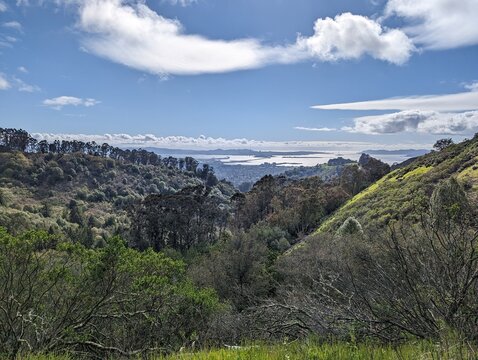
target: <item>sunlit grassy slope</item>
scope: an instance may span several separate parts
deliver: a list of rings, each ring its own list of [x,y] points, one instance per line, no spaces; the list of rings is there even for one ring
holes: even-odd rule
[[[439,152],[435,152],[422,156],[406,167],[395,170],[367,188],[350,200],[323,223],[316,232],[318,233],[336,230],[348,217],[352,216],[358,219],[363,227],[374,225],[382,226],[388,223],[391,219],[408,218],[418,218],[420,212],[427,203],[435,185],[441,180],[454,176],[460,180],[472,197],[476,197],[478,193],[478,138],[475,138],[452,146]]]

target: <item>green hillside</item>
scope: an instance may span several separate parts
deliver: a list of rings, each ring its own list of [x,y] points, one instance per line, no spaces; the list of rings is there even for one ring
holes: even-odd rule
[[[206,184],[205,180],[196,172],[178,169],[177,166],[143,164],[117,160],[78,152],[62,154],[50,153],[46,154],[17,151],[0,152],[0,225],[12,233],[19,234],[32,229],[43,229],[56,234],[64,234],[75,237],[89,237],[93,241],[99,241],[115,234],[124,234],[124,230],[129,227],[128,211],[133,204],[149,195],[156,194],[173,194],[184,188]],[[219,202],[226,203],[235,190],[229,183],[215,181],[211,195],[219,198]]]
[[[440,180],[455,177],[462,182],[470,197],[475,198],[478,184],[478,137],[452,145],[440,151],[433,152],[420,157],[405,167],[394,170],[356,195],[321,224],[316,233],[334,231],[349,217],[354,217],[366,228],[373,225],[381,227],[388,224],[392,220],[418,218],[428,205],[429,198],[435,186]]]

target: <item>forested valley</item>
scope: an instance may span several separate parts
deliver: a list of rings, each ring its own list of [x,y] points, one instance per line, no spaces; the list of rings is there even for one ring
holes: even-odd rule
[[[195,351],[236,347],[250,358],[286,358],[272,350],[279,344],[299,358],[348,358],[346,352],[326,357],[322,351],[338,343],[364,351],[364,359],[379,347],[383,358],[425,358],[476,359],[478,338],[478,137],[455,144],[447,139],[437,142],[433,152],[392,167],[364,153],[357,163],[340,159],[327,165],[327,176],[266,175],[247,192],[241,192],[230,183],[217,178],[212,167],[190,158],[161,157],[147,150],[125,150],[105,144],[76,141],[38,141],[24,130],[1,128],[0,133],[0,357],[16,359],[47,355],[70,358],[193,358]],[[204,353],[202,358],[241,358],[211,353]],[[269,356],[251,343],[270,347]]]

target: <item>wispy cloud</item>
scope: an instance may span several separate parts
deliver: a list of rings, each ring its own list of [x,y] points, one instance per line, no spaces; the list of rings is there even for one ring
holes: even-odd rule
[[[11,88],[17,89],[18,91],[25,92],[36,92],[42,90],[36,85],[31,85],[20,79],[15,76],[9,76],[0,73],[0,90],[5,90]]]
[[[354,126],[342,128],[346,131],[368,134],[393,134],[403,132],[415,132],[442,135],[462,134],[463,135],[475,133],[478,129],[478,111],[473,111],[458,113],[441,113],[433,111],[424,111],[417,110],[413,111],[404,111],[396,113],[373,116],[365,116],[354,119]]]
[[[179,5],[183,7],[185,7],[197,2],[197,0],[162,0],[162,2],[166,2],[171,4],[172,5]]]
[[[41,89],[39,86],[26,83],[26,82],[16,77],[12,77],[15,87],[19,90],[17,91],[25,92],[29,92],[29,93],[41,91]]]
[[[389,0],[385,9],[385,16],[388,17],[395,15],[405,20],[406,24],[403,29],[413,40],[416,44],[424,47],[428,49],[445,49],[478,44],[478,29],[476,17],[478,13],[478,1],[473,0]]]
[[[15,43],[19,40],[18,39],[12,36],[3,34],[0,34],[0,47],[8,48],[12,48],[14,43]]]
[[[346,103],[319,105],[314,106],[311,108],[329,110],[415,110],[415,109],[444,112],[449,111],[455,111],[478,110],[478,91],[468,91],[452,94],[416,96],[390,98],[386,99]],[[467,86],[471,90],[477,90],[476,84]]]
[[[10,88],[11,86],[11,85],[7,79],[4,74],[0,73],[0,90],[6,90]]]
[[[29,72],[27,68],[23,66],[19,66],[17,69],[18,71],[23,73],[26,74]]]
[[[20,32],[23,30],[22,25],[17,21],[10,21],[8,22],[4,22],[2,25],[3,27],[16,30]]]
[[[322,127],[320,128],[310,127],[306,127],[296,126],[298,127],[294,127],[294,129],[298,130],[316,132],[328,132],[337,131],[337,129],[335,128]]]
[[[7,6],[5,2],[4,1],[0,1],[0,12],[5,12],[7,10]]]
[[[100,101],[90,98],[85,99],[76,97],[68,96],[62,96],[54,98],[43,100],[43,105],[50,107],[56,110],[59,110],[66,106],[81,106],[90,107],[100,103]]]

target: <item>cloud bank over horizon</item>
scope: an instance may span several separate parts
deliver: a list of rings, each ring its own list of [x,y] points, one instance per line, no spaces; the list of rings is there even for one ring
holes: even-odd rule
[[[72,134],[50,133],[32,133],[31,135],[40,141],[45,140],[50,142],[56,140],[78,140],[87,142],[106,143],[117,146],[124,147],[153,147],[177,149],[241,149],[264,150],[280,150],[297,151],[301,150],[320,151],[361,151],[372,148],[393,150],[404,149],[423,149],[431,148],[432,145],[427,143],[408,143],[384,144],[375,142],[357,141],[265,141],[242,138],[238,139],[215,138],[202,135],[198,137],[178,136],[158,136],[151,134],[139,134],[135,135],[127,134]]]

